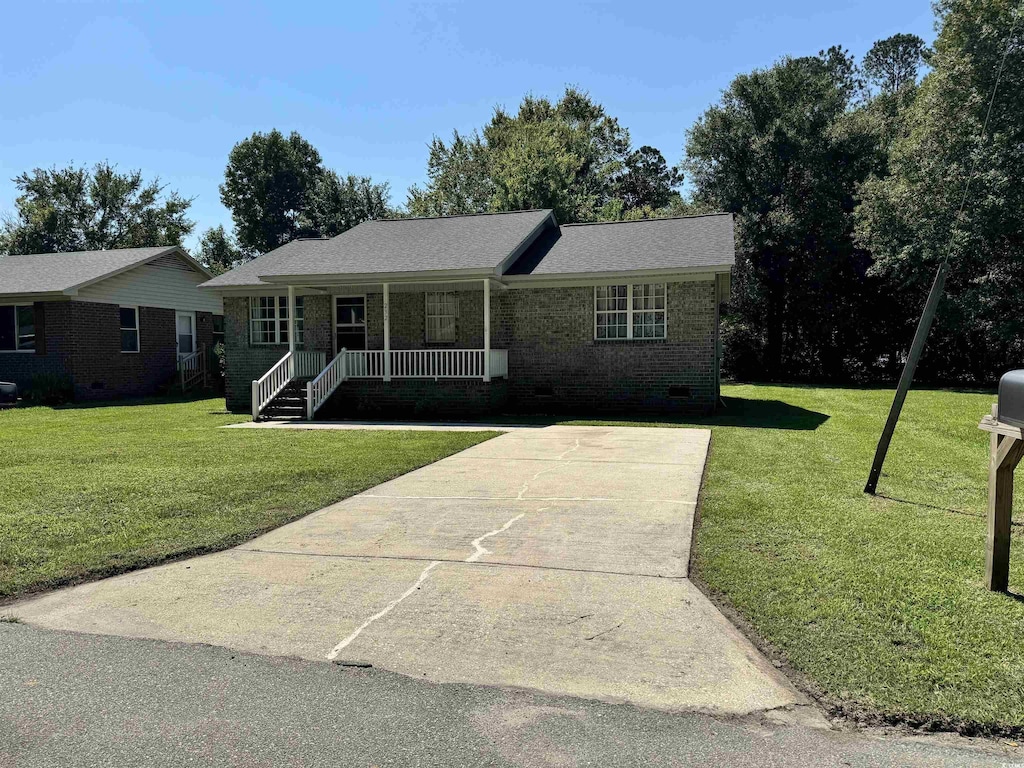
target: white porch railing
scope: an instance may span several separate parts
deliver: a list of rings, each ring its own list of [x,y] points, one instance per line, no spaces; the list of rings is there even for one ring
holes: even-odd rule
[[[206,351],[204,345],[197,350],[178,359],[178,368],[181,388],[183,393],[201,381],[205,384],[206,376]]]
[[[303,351],[286,352],[286,354],[259,379],[252,382],[251,394],[253,419],[257,420],[265,407],[295,378],[305,378],[317,376],[325,366],[326,356],[325,352]]]
[[[485,378],[485,349],[423,349],[419,350],[392,350],[388,353],[390,357],[390,378],[431,378],[436,379]],[[384,350],[348,350],[346,378],[363,378],[382,379],[386,377]],[[491,377],[508,377],[508,350],[490,350]]]
[[[313,379],[307,383],[307,397],[306,401],[307,419],[312,421],[316,412],[320,407],[346,378],[348,355],[347,350],[343,348],[333,360]]]

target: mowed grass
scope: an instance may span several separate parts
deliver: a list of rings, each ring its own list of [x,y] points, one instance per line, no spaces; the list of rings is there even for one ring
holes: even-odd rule
[[[223,399],[185,402],[144,402],[96,407],[56,409],[37,407],[0,411],[0,444],[4,454],[0,476],[0,598],[141,567],[181,555],[225,548],[327,505],[494,436],[491,432],[219,430],[219,426],[245,420],[244,416],[225,414]]]
[[[995,395],[936,391],[911,391],[894,439],[876,497],[862,493],[875,447],[892,398],[892,391],[732,385],[723,389],[730,408],[703,423],[714,429],[696,550],[696,574],[713,589],[721,593],[798,671],[807,674],[825,696],[850,714],[866,713],[969,730],[1024,727],[1024,527],[1024,478],[1018,483],[1012,540],[1011,595],[990,593],[983,584],[986,532],[988,434],[977,430],[978,420],[990,410]]]

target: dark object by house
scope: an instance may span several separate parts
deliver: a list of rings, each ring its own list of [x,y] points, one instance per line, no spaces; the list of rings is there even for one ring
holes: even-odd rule
[[[1001,379],[998,388],[998,418],[1001,422],[1019,427],[1024,427],[1024,369],[1007,372]]]
[[[0,381],[0,403],[13,403],[17,401],[18,393],[18,389],[16,384],[12,382],[4,382]]]

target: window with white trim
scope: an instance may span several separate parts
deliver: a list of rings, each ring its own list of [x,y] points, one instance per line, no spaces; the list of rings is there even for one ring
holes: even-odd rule
[[[288,344],[288,296],[250,296],[250,342],[254,345]],[[295,296],[296,316],[295,320],[297,344],[302,344],[304,339],[304,327],[303,296]]]
[[[666,284],[662,283],[647,284],[631,284],[595,286],[595,339],[602,340],[627,339],[664,339],[666,335]]]
[[[456,292],[427,292],[425,296],[426,306],[426,342],[456,342],[456,322],[458,315],[458,298]]]
[[[0,351],[34,351],[36,346],[35,319],[34,304],[16,305],[0,306]]]
[[[140,351],[139,325],[138,311],[137,307],[120,306],[119,309],[121,341],[121,351],[124,353],[136,353]]]

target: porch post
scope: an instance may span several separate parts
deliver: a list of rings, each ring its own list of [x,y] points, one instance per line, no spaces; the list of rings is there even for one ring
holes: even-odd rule
[[[296,311],[295,288],[292,284],[287,287],[288,315],[288,334],[289,352],[294,353],[296,349]]]
[[[484,347],[484,370],[483,381],[488,382],[491,380],[491,367],[490,350],[491,346],[490,331],[490,282],[488,277],[483,282],[483,325]]]
[[[391,379],[390,337],[390,320],[389,297],[389,284],[385,282],[383,285],[383,312],[384,334],[384,381],[388,383]]]

